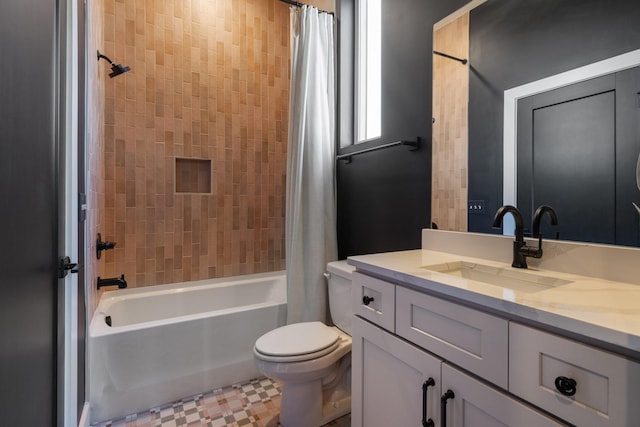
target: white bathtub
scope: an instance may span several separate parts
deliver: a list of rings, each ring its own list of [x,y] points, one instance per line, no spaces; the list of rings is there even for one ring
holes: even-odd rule
[[[278,272],[204,281],[155,286],[151,288],[117,290],[104,293],[89,328],[89,379],[92,423],[118,418],[198,393],[251,379],[260,376],[254,364],[252,350],[255,340],[263,334],[285,323],[286,309],[286,282],[284,272]],[[111,319],[111,327],[106,324],[107,316]]]

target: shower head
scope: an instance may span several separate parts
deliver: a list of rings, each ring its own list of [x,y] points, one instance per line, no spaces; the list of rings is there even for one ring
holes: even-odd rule
[[[104,59],[110,63],[112,72],[109,75],[110,78],[112,78],[119,75],[124,73],[130,70],[130,67],[126,66],[122,66],[121,64],[115,64],[106,56],[97,51],[97,56],[98,62],[100,59]]]
[[[123,66],[119,64],[112,64],[111,67],[112,71],[109,75],[110,78],[112,78],[119,75],[124,73],[130,70],[130,67],[126,66]]]

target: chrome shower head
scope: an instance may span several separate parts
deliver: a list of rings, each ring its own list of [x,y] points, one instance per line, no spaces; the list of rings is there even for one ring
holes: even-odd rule
[[[110,63],[112,72],[109,75],[110,78],[112,78],[119,75],[124,73],[130,70],[130,67],[126,66],[122,66],[121,64],[115,64],[106,56],[97,51],[97,56],[98,62],[100,59],[104,59]]]

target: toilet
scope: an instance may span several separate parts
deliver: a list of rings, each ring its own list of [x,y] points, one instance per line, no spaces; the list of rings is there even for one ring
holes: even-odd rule
[[[351,350],[352,346],[351,331],[352,318],[351,297],[351,274],[355,269],[345,261],[335,261],[327,265],[328,292],[331,317],[335,326],[328,326],[321,322],[306,322],[287,325],[271,331],[258,338],[254,346],[254,359],[257,367],[265,376],[279,380],[282,384],[282,399],[279,423],[284,427],[318,427],[349,413],[351,409]]]

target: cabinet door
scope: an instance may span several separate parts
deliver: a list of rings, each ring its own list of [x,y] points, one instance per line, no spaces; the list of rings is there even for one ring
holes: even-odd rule
[[[446,427],[556,427],[565,425],[545,415],[501,392],[469,376],[446,364],[442,364],[442,394],[452,390],[454,397],[447,401],[446,411]]]
[[[433,420],[435,425],[439,426],[440,378],[441,361],[427,353],[403,341],[380,328],[356,316],[353,327],[352,368],[352,427],[387,427],[391,426],[414,427],[422,427],[423,411],[426,411],[426,418]],[[435,384],[427,388],[426,399],[423,398],[423,386],[431,377]]]

